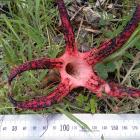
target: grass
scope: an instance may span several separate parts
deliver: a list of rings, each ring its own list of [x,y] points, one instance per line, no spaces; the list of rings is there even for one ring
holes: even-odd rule
[[[30,1],[17,0],[13,1],[8,0],[4,2],[8,4],[9,12],[3,13],[0,14],[0,72],[0,114],[27,113],[37,113],[29,110],[25,111],[21,110],[15,110],[7,98],[8,88],[7,83],[7,79],[10,69],[26,61],[46,56],[53,58],[59,56],[63,51],[64,41],[62,33],[58,29],[58,25],[59,17],[57,8],[54,5],[53,0],[47,0],[47,2],[44,0]],[[98,98],[85,89],[78,89],[73,91],[73,93],[64,99],[61,103],[54,105],[50,108],[39,111],[38,113],[54,113],[58,111],[67,114],[66,109],[68,112],[95,113],[139,113],[140,107],[140,99],[128,98],[119,99],[110,97]],[[136,63],[132,70],[131,67],[134,63],[137,52],[140,50],[139,40],[140,38],[140,27],[138,27],[132,36],[126,44],[119,50],[106,59],[103,63],[97,65],[96,68],[98,74],[103,78],[107,80],[111,80],[112,79],[119,83],[125,78],[123,85],[128,86],[139,88],[140,86],[139,76],[140,64]],[[81,30],[78,37],[78,42],[83,43],[87,42],[89,46],[98,45],[107,38],[111,38],[117,35],[123,28],[127,21],[129,21],[130,17],[127,13],[132,9],[133,5],[132,1],[122,1],[122,7],[119,14],[117,10],[107,11],[106,6],[107,4],[99,10],[102,17],[98,26],[101,28],[97,29],[102,33],[98,36],[85,31],[87,37],[83,37],[83,33]],[[38,71],[30,71],[24,73],[13,82],[13,90],[15,99],[19,100],[23,100],[30,99],[35,96],[39,96],[46,95],[54,89],[48,88],[40,89],[42,82],[47,75],[48,70],[40,70]],[[75,28],[75,34],[78,35],[78,29],[73,25]],[[116,18],[112,17],[116,14]],[[78,92],[78,96],[74,97],[76,96]],[[126,6],[129,4],[129,7]],[[67,7],[69,8],[69,4]]]

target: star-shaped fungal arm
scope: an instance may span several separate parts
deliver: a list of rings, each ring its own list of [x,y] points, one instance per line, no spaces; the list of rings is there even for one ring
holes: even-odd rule
[[[140,90],[135,88],[130,87],[126,87],[112,82],[108,83],[105,81],[94,75],[95,76],[92,76],[88,79],[86,84],[85,85],[86,88],[90,90],[90,91],[94,93],[99,97],[101,97],[106,94],[106,96],[110,96],[114,97],[121,98],[129,96],[130,98],[130,96],[133,97],[140,97]]]
[[[46,58],[41,58],[41,59],[29,61],[14,68],[12,70],[8,78],[8,81],[10,85],[11,83],[11,82],[17,75],[22,73],[23,72],[31,70],[44,69],[60,68],[62,67],[63,61],[60,59],[51,59],[44,57]]]
[[[111,82],[110,84],[109,82],[110,91],[106,92],[109,96],[112,96],[120,98],[127,96],[136,97],[140,97],[140,90],[138,89],[137,89],[130,87],[125,87],[121,85]]]
[[[75,39],[74,32],[71,24],[70,21],[65,5],[63,0],[56,0],[58,7],[58,8],[60,15],[62,27],[65,41],[66,43],[66,51],[70,52],[68,53],[74,53],[72,52],[77,51]]]
[[[58,102],[70,92],[70,83],[69,79],[64,79],[53,92],[48,95],[49,96],[44,96],[30,100],[26,101],[18,101],[14,100],[12,96],[11,95],[10,93],[9,98],[9,99],[13,104],[15,106],[18,108],[27,109],[38,110],[44,108],[49,107],[53,104]]]
[[[86,58],[88,62],[88,63],[92,65],[97,63],[100,62],[111,54],[113,53],[125,44],[135,30],[137,28],[140,21],[140,5],[137,5],[136,9],[131,19],[127,24],[126,26],[121,33],[112,39],[110,39],[110,40],[103,43],[97,48],[93,48],[91,51],[87,52]]]

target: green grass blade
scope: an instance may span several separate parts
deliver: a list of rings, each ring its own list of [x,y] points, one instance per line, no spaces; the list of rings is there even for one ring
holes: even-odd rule
[[[70,119],[76,123],[82,128],[86,129],[90,132],[92,132],[92,131],[87,124],[86,124],[76,117],[70,113],[58,107],[56,107],[56,109],[65,115]]]
[[[40,5],[40,0],[36,0],[35,3],[35,13],[36,19],[38,22],[39,25],[39,17],[40,19],[39,15]]]
[[[14,51],[10,45],[9,45],[8,41],[7,41],[4,39],[2,39],[2,40],[4,44],[3,46],[5,54],[5,59],[6,63],[14,65],[16,63],[17,59],[16,55]]]
[[[9,28],[17,39],[21,42],[19,37],[12,26],[9,20],[4,16],[3,15],[4,20]]]

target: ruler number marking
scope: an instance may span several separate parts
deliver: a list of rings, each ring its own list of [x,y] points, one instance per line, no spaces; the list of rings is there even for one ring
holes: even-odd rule
[[[123,127],[122,125],[122,130],[127,130],[128,128],[125,124]]]
[[[70,129],[70,128],[69,124],[64,124],[62,125],[61,123],[60,127],[60,131],[69,131]]]
[[[102,130],[107,130],[109,128],[106,126],[102,126]]]
[[[118,125],[112,125],[111,128],[113,130],[118,130]]]
[[[4,131],[7,130],[7,127],[4,126],[2,130]]]
[[[12,131],[17,131],[17,126],[12,126]]]
[[[28,128],[25,126],[24,125],[22,129],[25,130]]]
[[[138,126],[132,126],[133,131],[134,130],[138,130],[139,129]]]
[[[97,130],[97,126],[92,126],[92,129]]]

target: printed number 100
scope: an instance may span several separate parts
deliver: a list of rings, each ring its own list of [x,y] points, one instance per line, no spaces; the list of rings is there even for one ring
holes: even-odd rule
[[[70,128],[69,124],[62,124],[64,125],[60,125],[60,131],[69,131],[70,129]]]

